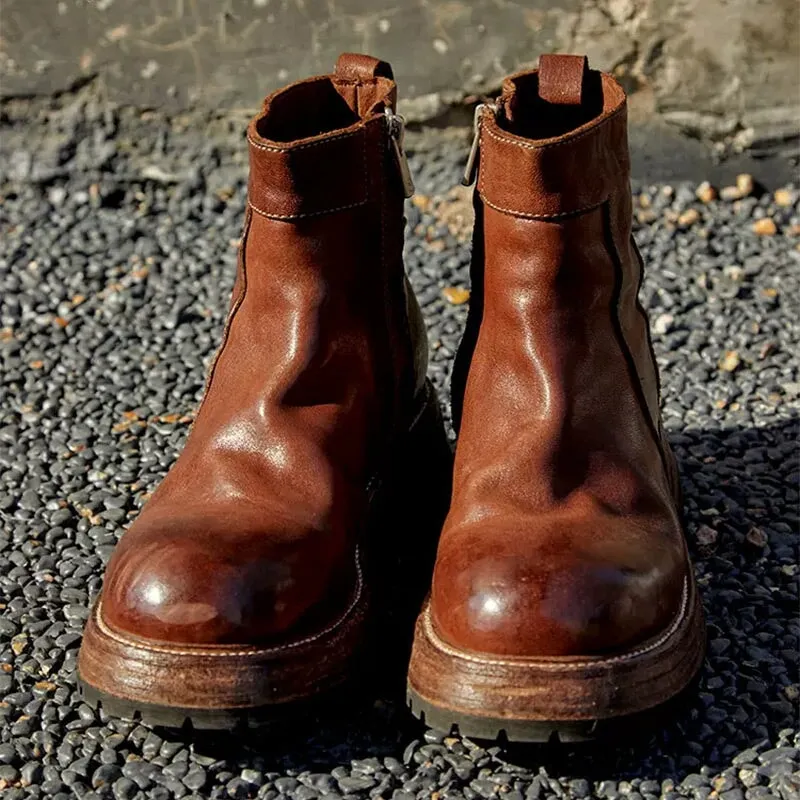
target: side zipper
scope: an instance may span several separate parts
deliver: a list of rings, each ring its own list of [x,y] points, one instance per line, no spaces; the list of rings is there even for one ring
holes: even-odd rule
[[[498,109],[497,105],[493,103],[479,103],[475,108],[473,122],[473,138],[464,173],[462,180],[462,185],[469,186],[474,182],[476,176],[478,159],[480,146],[480,128],[483,114],[487,109],[496,115]]]
[[[388,105],[384,111],[387,122],[390,143],[396,160],[406,198],[413,196],[415,189],[414,183],[404,148],[405,118],[401,115],[395,113]]]

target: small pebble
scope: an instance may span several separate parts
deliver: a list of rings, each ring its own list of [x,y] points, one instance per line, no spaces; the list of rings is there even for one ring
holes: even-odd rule
[[[725,372],[733,372],[737,370],[741,363],[741,359],[739,353],[736,351],[731,350],[726,352],[720,360],[719,363],[719,368]]]
[[[745,173],[737,175],[736,182],[736,187],[739,192],[739,196],[742,198],[749,196],[753,193],[755,186],[754,180],[752,175]]]
[[[673,327],[675,319],[673,315],[668,313],[666,313],[658,316],[653,323],[653,329],[658,335],[663,335],[669,332]]]
[[[753,527],[749,529],[746,535],[746,541],[754,547],[760,550],[766,546],[768,542],[768,538],[765,532],[761,528]]]
[[[702,525],[695,531],[695,538],[698,544],[702,547],[711,547],[716,544],[718,537],[717,531],[706,525]]]
[[[696,194],[697,198],[703,203],[708,204],[716,199],[718,195],[716,190],[708,181],[704,181],[697,187]]]
[[[465,303],[469,300],[470,294],[469,290],[459,287],[447,287],[442,290],[442,294],[449,303],[453,305],[461,305]]]
[[[764,236],[774,236],[777,232],[777,227],[774,221],[767,216],[756,221],[753,225],[753,230],[756,234]]]
[[[696,223],[701,218],[698,210],[694,208],[690,208],[680,214],[677,221],[680,226],[684,227],[688,227]]]

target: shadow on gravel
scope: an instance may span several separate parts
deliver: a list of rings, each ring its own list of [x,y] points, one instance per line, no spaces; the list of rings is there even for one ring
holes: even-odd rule
[[[326,773],[355,759],[389,758],[398,775],[408,766],[424,776],[425,764],[455,753],[472,761],[475,769],[453,777],[455,789],[470,782],[483,766],[518,773],[544,768],[549,775],[581,775],[589,779],[617,780],[638,777],[678,783],[704,766],[724,768],[748,748],[764,746],[796,721],[797,707],[790,697],[797,678],[798,450],[799,422],[795,419],[758,429],[686,430],[671,436],[683,477],[688,534],[706,610],[709,635],[709,654],[696,685],[670,709],[666,719],[652,718],[651,727],[637,724],[617,738],[588,745],[501,746],[496,743],[458,741],[424,729],[407,714],[403,700],[404,667],[413,617],[413,603],[407,601],[402,614],[383,617],[376,630],[378,644],[365,674],[311,716],[282,721],[279,731],[260,730],[237,734],[188,734],[196,752],[234,765],[284,773],[289,769]],[[411,558],[396,574],[398,591],[418,598],[420,587],[408,590]]]

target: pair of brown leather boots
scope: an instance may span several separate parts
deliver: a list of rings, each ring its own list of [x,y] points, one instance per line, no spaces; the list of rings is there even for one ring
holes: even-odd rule
[[[403,478],[450,457],[436,401],[427,377],[426,330],[402,263],[404,197],[413,191],[402,146],[403,120],[395,114],[396,89],[390,65],[365,55],[344,54],[332,74],[295,83],[269,96],[248,130],[251,164],[247,210],[231,309],[199,412],[183,453],[116,549],[80,648],[79,674],[86,697],[125,717],[138,712],[151,722],[221,728],[337,686],[349,673],[362,643],[377,577],[369,550],[387,534],[386,520],[418,500],[395,490]],[[449,511],[441,532],[431,589],[418,618],[408,676],[409,705],[435,728],[520,741],[584,736],[601,720],[643,711],[664,702],[688,684],[702,661],[704,637],[700,606],[681,526],[677,469],[660,422],[658,380],[645,314],[637,298],[643,265],[632,238],[625,94],[612,76],[589,70],[583,57],[548,55],[536,69],[506,78],[497,104],[479,107],[469,171],[476,173],[471,310],[453,374],[452,407],[458,438]]]

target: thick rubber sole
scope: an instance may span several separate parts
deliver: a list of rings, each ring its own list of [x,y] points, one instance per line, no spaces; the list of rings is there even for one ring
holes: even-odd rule
[[[699,682],[698,672],[685,689],[657,707],[631,715],[584,721],[562,721],[500,720],[445,711],[424,701],[412,691],[407,691],[407,706],[413,717],[422,724],[440,732],[493,743],[503,746],[510,745],[527,746],[531,745],[560,744],[597,745],[638,744],[678,718],[691,708],[691,701],[697,690]]]
[[[311,715],[325,699],[334,695],[321,695],[309,701],[297,701],[284,704],[238,709],[190,708],[149,703],[138,700],[127,700],[98,690],[79,679],[79,689],[82,699],[92,708],[103,711],[110,717],[144,723],[151,727],[161,727],[186,731],[230,731],[284,727],[295,722],[302,717]]]
[[[525,743],[596,741],[624,728],[629,731],[647,722],[647,716],[680,696],[693,681],[702,663],[705,650],[705,627],[699,599],[693,581],[687,579],[681,606],[668,630],[627,652],[602,657],[548,658],[495,657],[459,649],[442,640],[435,630],[427,604],[418,620],[408,676],[407,701],[413,714],[433,728],[446,732],[457,731],[468,737]]]
[[[335,696],[351,677],[362,672],[372,653],[364,644],[371,639],[382,642],[384,658],[391,649],[400,664],[407,663],[411,642],[412,623],[430,582],[439,532],[449,501],[452,455],[432,385],[426,384],[420,408],[384,479],[375,485],[371,516],[355,557],[356,586],[339,616],[323,628],[306,632],[297,639],[274,645],[192,646],[140,639],[107,626],[102,615],[102,594],[97,600],[87,623],[78,661],[78,683],[86,703],[113,716],[163,727],[221,730],[267,726],[294,718]],[[409,562],[409,549],[418,556]]]
[[[140,640],[109,628],[102,619],[102,595],[93,609],[85,630],[78,663],[79,685],[89,705],[101,706],[111,715],[169,727],[183,727],[189,721],[195,729],[228,729],[256,724],[268,713],[280,714],[284,705],[332,690],[346,680],[352,659],[357,656],[365,625],[368,596],[360,576],[359,584],[347,609],[327,628],[303,639],[272,647],[245,646],[186,646]]]

